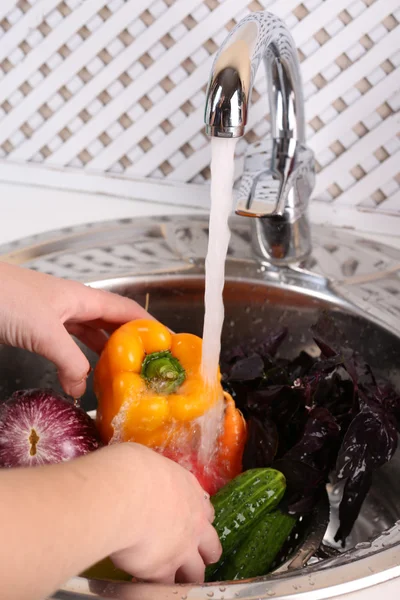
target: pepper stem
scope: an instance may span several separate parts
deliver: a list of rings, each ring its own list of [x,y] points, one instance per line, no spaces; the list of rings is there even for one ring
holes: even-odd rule
[[[170,351],[164,351],[160,352],[155,352],[147,355],[142,363],[141,376],[145,379],[148,386],[158,394],[166,395],[175,392],[185,380],[186,376],[185,371],[178,359],[173,356]]]

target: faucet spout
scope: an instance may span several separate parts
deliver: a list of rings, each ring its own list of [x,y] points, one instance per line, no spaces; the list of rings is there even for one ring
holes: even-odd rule
[[[297,52],[291,35],[282,21],[267,11],[246,16],[232,31],[220,48],[215,58],[208,86],[205,115],[206,131],[210,136],[221,137],[241,137],[244,133],[248,117],[248,108],[255,77],[260,63],[263,59],[267,76],[272,138],[292,138],[304,143],[304,106]]]
[[[237,190],[236,214],[257,218],[254,227],[254,247],[258,256],[267,261],[280,264],[297,261],[309,254],[311,246],[307,212],[308,201],[314,186],[314,155],[305,145],[305,125],[303,93],[297,52],[292,36],[282,21],[274,15],[266,11],[248,15],[233,29],[219,50],[214,61],[207,89],[205,115],[206,134],[213,137],[237,138],[244,135],[248,124],[250,99],[259,65],[263,60],[266,72],[270,114],[271,138],[249,146],[245,159],[243,176]]]

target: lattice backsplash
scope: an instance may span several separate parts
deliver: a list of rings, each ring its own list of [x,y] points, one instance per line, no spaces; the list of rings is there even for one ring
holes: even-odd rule
[[[316,153],[318,174],[316,197],[323,202],[400,216],[400,26],[400,0],[175,0],[46,0],[0,0],[0,157],[9,161],[78,168],[90,172],[103,172],[184,182],[203,183],[209,179],[209,141],[203,130],[205,88],[214,52],[236,22],[251,11],[267,9],[282,17],[290,28],[299,49],[306,102],[308,142]],[[260,68],[255,87],[247,136],[238,143],[238,165],[247,145],[268,133],[267,105],[264,75]]]

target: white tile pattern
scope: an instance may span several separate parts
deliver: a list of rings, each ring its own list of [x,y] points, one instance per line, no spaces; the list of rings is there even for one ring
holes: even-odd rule
[[[29,162],[51,167],[73,167],[92,173],[107,172],[126,177],[143,177],[169,181],[203,183],[209,179],[210,148],[203,129],[204,90],[215,50],[236,22],[251,11],[267,8],[286,21],[299,49],[306,101],[307,131],[309,143],[316,154],[318,175],[315,199],[351,209],[356,227],[360,209],[400,217],[400,49],[400,0],[204,0],[22,0],[18,1],[0,0],[0,159],[18,163]],[[237,173],[247,144],[268,133],[267,108],[263,73],[259,70],[246,138],[238,146]]]

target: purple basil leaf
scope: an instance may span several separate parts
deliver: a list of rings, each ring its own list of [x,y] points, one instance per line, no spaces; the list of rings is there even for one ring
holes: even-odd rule
[[[344,364],[344,359],[342,354],[335,354],[334,356],[316,361],[309,371],[309,375],[320,375],[325,376],[332,372],[339,366]]]
[[[326,346],[326,350],[338,354],[342,348],[347,348],[347,341],[344,335],[337,327],[332,317],[328,313],[324,311],[318,319],[316,324],[311,327],[314,335],[319,340]],[[329,353],[325,355],[329,358]]]
[[[317,360],[306,352],[302,350],[299,355],[293,360],[286,365],[286,370],[290,379],[291,383],[298,379],[302,379],[309,371],[313,366],[316,361]]]
[[[276,385],[289,385],[290,381],[286,369],[280,366],[276,366],[266,371],[264,377],[267,384]]]
[[[280,346],[286,337],[288,333],[288,327],[281,327],[276,330],[271,331],[268,335],[255,349],[259,354],[263,356],[268,355],[274,357],[276,354]]]
[[[278,446],[278,434],[276,426],[273,421],[266,418],[261,420],[251,416],[248,422],[248,435],[243,457],[243,470],[247,470],[252,468],[265,467],[269,467],[272,463],[276,454]]]
[[[257,353],[252,355],[238,360],[232,366],[228,377],[228,381],[250,381],[262,378],[264,371],[264,363],[261,357]]]
[[[307,462],[298,460],[292,457],[284,457],[273,463],[272,467],[280,471],[285,475],[287,487],[285,497],[285,502],[292,512],[297,504],[301,504],[301,509],[297,512],[302,512],[305,503],[312,509],[312,504],[308,499],[313,497],[317,494],[319,489],[324,486],[324,473],[315,467],[316,466]]]
[[[285,452],[297,442],[301,435],[308,417],[308,413],[306,407],[306,392],[304,388],[298,388],[280,385],[268,385],[270,386],[261,387],[257,390],[249,391],[247,395],[247,408],[250,413],[262,418],[269,418],[276,424],[279,436],[279,441],[278,456],[282,456]]]
[[[272,331],[260,342],[245,344],[236,346],[224,351],[223,356],[221,359],[222,364],[227,367],[239,359],[246,358],[255,353],[263,357],[273,357],[286,337],[288,332],[288,327],[280,327],[277,329]]]
[[[339,508],[339,519],[340,525],[334,539],[336,542],[341,541],[344,548],[346,538],[350,533],[359,514],[363,503],[368,492],[371,486],[372,476],[370,471],[360,472],[354,479],[348,479],[345,485],[342,499]]]
[[[360,386],[363,386],[376,389],[376,381],[371,369],[369,365],[360,357],[356,353],[352,353],[352,355],[347,354],[346,358],[344,360],[344,366],[353,381],[356,392]]]
[[[338,456],[336,464],[337,475],[339,479],[356,477],[360,473],[372,470],[388,462],[392,457],[397,447],[397,434],[395,420],[385,413],[380,406],[369,406],[365,403],[361,410],[352,421],[344,437]]]
[[[397,422],[397,428],[400,433],[400,396],[389,384],[380,381],[377,385],[377,389],[381,399],[382,399],[382,404],[385,410],[394,416]]]
[[[324,487],[320,485],[319,487],[315,488],[312,492],[310,491],[309,495],[304,496],[297,500],[292,501],[287,504],[287,512],[294,514],[300,515],[304,515],[311,512],[314,509],[318,499],[323,491]]]
[[[348,426],[358,410],[358,400],[355,395],[354,384],[343,368],[339,367],[327,377],[320,377],[312,388],[313,395],[312,400],[314,406],[322,406],[328,409],[335,418],[342,430],[346,431]]]
[[[256,412],[270,416],[279,421],[286,421],[294,417],[299,410],[305,406],[304,389],[293,387],[286,385],[264,385],[258,389],[253,391],[249,391],[247,398],[248,407]]]
[[[338,438],[340,431],[338,424],[328,409],[321,407],[315,407],[310,412],[301,440],[289,451],[288,455],[296,458],[302,461],[306,460],[322,449],[324,445],[331,445],[333,440]]]
[[[376,379],[369,365],[350,348],[344,334],[340,332],[331,316],[325,312],[312,329],[314,338],[321,351],[321,358],[314,358],[302,351],[294,360],[274,357],[287,333],[286,328],[271,332],[260,344],[245,345],[231,350],[222,366],[224,388],[231,393],[248,422],[248,438],[244,455],[244,468],[272,465],[283,472],[287,479],[287,489],[283,502],[291,511],[301,515],[311,511],[325,489],[327,480],[347,479],[339,514],[340,522],[337,538],[344,541],[350,532],[369,488],[373,471],[390,460],[397,446],[397,428],[400,433],[400,396],[387,382]]]
[[[328,345],[320,339],[316,337],[313,338],[315,342],[319,348],[322,354],[325,358],[331,358],[336,356],[337,352],[334,350]]]

